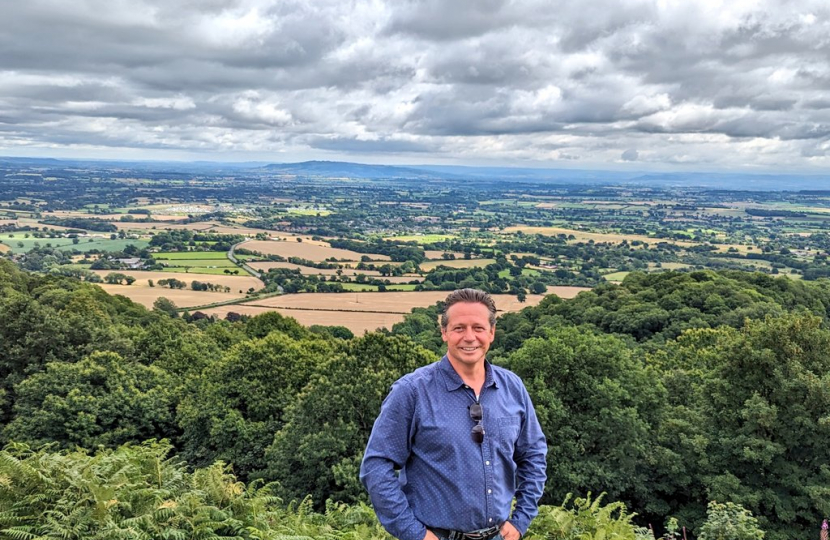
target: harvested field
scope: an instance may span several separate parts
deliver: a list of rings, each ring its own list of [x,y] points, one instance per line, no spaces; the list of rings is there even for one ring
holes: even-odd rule
[[[326,276],[337,275],[337,270],[333,269],[321,269],[284,262],[251,262],[247,265],[256,270],[265,272],[270,269],[275,268],[298,269],[304,275],[321,275]],[[388,279],[393,283],[405,283],[417,279],[421,279],[421,275],[413,274],[396,277],[382,277],[378,271],[364,270],[357,270],[353,268],[343,268],[341,275],[353,278],[359,274],[365,275],[366,277]]]
[[[364,312],[360,313],[349,313],[347,318],[342,312],[329,312],[286,310],[276,309],[283,315],[294,318],[301,324],[308,326],[316,325],[335,326],[344,326],[350,329],[356,336],[381,328],[391,328],[394,324],[403,321],[403,314],[391,314]],[[218,316],[223,319],[230,312],[253,316],[274,310],[274,308],[263,308],[245,305],[233,305],[201,310],[206,314]]]
[[[10,250],[11,248],[8,246],[4,244],[0,244],[0,253],[4,253]]]
[[[168,230],[179,230],[183,229],[204,232],[211,232],[221,234],[238,234],[252,236],[267,231],[242,227],[232,227],[214,222],[199,222],[183,224],[179,223],[153,222],[146,223],[140,222],[112,222],[120,230],[132,230],[145,232],[151,230],[161,231]]]
[[[151,279],[156,282],[160,279],[166,279],[175,278],[185,282],[189,285],[194,280],[231,287],[233,293],[212,293],[221,295],[223,300],[227,300],[233,297],[238,297],[238,290],[247,291],[252,286],[256,291],[265,285],[258,279],[248,275],[231,276],[227,275],[201,275],[192,273],[176,272],[113,270],[94,270],[94,272],[103,277],[110,273],[115,272],[135,277],[136,281],[133,285],[122,287],[131,289],[150,288],[147,281]],[[208,294],[201,291],[196,291],[195,294]],[[162,289],[157,286],[152,289]],[[201,303],[210,303],[206,301]]]
[[[308,242],[284,241],[265,241],[255,240],[245,243],[242,248],[267,254],[274,254],[286,257],[298,257],[321,263],[328,258],[345,259],[351,261],[359,261],[363,255],[367,255],[374,260],[389,261],[389,256],[377,254],[362,254],[352,251],[314,244]]]
[[[250,303],[258,306],[299,310],[379,312],[408,314],[413,307],[427,307],[446,298],[450,291],[422,291],[420,292],[349,293],[313,293],[276,296]],[[544,296],[541,295],[528,295],[526,303],[519,303],[515,295],[494,295],[494,299],[500,312],[516,311],[528,306],[538,304]]]
[[[558,296],[563,299],[570,299],[576,297],[580,292],[592,290],[590,287],[562,286],[547,286],[547,294],[554,294]],[[530,296],[527,297],[530,299]]]
[[[484,267],[495,262],[495,259],[456,259],[454,260],[431,260],[423,262],[419,266],[423,271],[428,271],[439,266],[446,266],[452,268],[463,268]]]
[[[206,313],[223,317],[229,312],[251,315],[255,315],[269,311],[277,311],[281,314],[295,318],[302,324],[309,326],[315,324],[345,326],[357,334],[383,327],[391,329],[392,325],[403,320],[413,307],[426,307],[446,298],[448,291],[429,291],[424,292],[344,293],[319,293],[284,295],[235,305],[225,306],[202,310]],[[519,303],[514,295],[493,295],[500,312],[519,310],[530,305],[536,305],[544,297],[540,295],[528,295],[526,303]],[[580,287],[549,287],[548,292],[564,298],[571,298],[580,292],[589,289]]]
[[[620,243],[625,240],[629,242],[638,241],[654,244],[661,242],[665,242],[679,246],[688,247],[699,245],[699,243],[659,238],[654,238],[643,235],[629,235],[614,233],[598,233],[555,227],[512,226],[504,228],[504,232],[509,234],[521,231],[525,234],[530,235],[540,234],[546,236],[556,236],[560,234],[570,235],[574,235],[576,242],[581,241],[585,242],[592,240],[595,242]]]
[[[158,297],[164,297],[170,300],[179,307],[186,307],[202,305],[244,297],[244,294],[239,294],[236,289],[231,293],[224,293],[201,291],[194,291],[187,289],[170,289],[157,286],[152,288],[145,286],[138,286],[139,280],[134,285],[123,285],[97,284],[110,294],[116,294],[125,296],[138,303],[150,308]]]
[[[463,259],[465,253],[459,252],[448,252],[436,250],[425,250],[425,255],[427,259],[442,259],[443,253],[450,253],[456,257],[456,259]]]

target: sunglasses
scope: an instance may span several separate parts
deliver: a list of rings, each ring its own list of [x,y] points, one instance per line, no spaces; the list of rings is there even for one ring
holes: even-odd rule
[[[480,403],[474,403],[469,408],[470,415],[471,419],[478,423],[471,429],[471,436],[473,441],[479,444],[483,443],[485,435],[485,431],[482,424],[483,414],[483,409]]]

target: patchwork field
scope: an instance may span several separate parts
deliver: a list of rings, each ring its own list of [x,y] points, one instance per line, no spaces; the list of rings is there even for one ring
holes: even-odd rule
[[[246,264],[256,270],[265,272],[270,269],[275,268],[298,269],[304,275],[313,275],[326,276],[337,275],[338,270],[334,269],[321,269],[284,262],[251,262]],[[368,278],[374,278],[387,279],[392,283],[406,283],[416,279],[420,279],[420,276],[416,274],[411,275],[383,277],[378,271],[366,270],[357,270],[353,268],[343,268],[341,274],[343,276],[347,276],[353,279],[359,274],[362,274]]]
[[[159,286],[149,287],[148,280],[153,280],[155,284],[160,279],[166,279],[175,278],[185,282],[189,285],[193,280],[231,287],[231,293],[212,293],[221,295],[224,301],[237,296],[232,296],[240,290],[245,291],[252,287],[257,290],[264,286],[262,281],[244,273],[238,276],[220,275],[213,275],[209,276],[191,273],[179,272],[135,271],[93,270],[103,278],[110,273],[115,272],[137,278],[134,284],[129,286],[119,286],[125,289],[135,290],[143,288],[168,290]],[[194,294],[200,295],[209,293],[195,290]],[[127,296],[133,297],[126,293],[118,293]],[[210,301],[198,302],[203,305]]]
[[[407,314],[415,307],[426,307],[446,298],[448,291],[423,291],[413,292],[360,293],[356,294],[344,293],[318,293],[283,295],[257,301],[255,305],[278,308],[309,310],[369,311]],[[493,297],[500,312],[517,311],[529,305],[534,305],[543,299],[543,295],[528,295],[525,303],[518,302],[517,297],[512,295],[494,295]]]
[[[202,291],[193,291],[189,289],[171,289],[158,286],[152,288],[145,286],[137,286],[138,282],[130,286],[124,285],[98,284],[110,294],[122,295],[149,308],[160,297],[164,297],[170,300],[179,307],[188,307],[202,305],[244,297],[244,293],[240,293],[236,290],[230,293],[225,293]]]
[[[556,236],[560,234],[570,235],[574,235],[576,242],[581,241],[586,242],[590,240],[597,242],[617,243],[637,241],[645,242],[651,244],[655,244],[659,242],[667,242],[676,245],[686,247],[690,247],[698,244],[693,242],[656,238],[643,235],[629,235],[614,233],[596,233],[557,227],[512,226],[504,228],[504,232],[510,234],[521,231],[523,233],[529,235],[540,234],[546,236]]]
[[[495,259],[457,259],[453,260],[431,260],[423,262],[419,266],[422,270],[427,271],[431,270],[439,266],[446,266],[452,268],[463,268],[484,267],[495,262]]]
[[[403,315],[399,314],[374,313],[370,312],[350,312],[345,318],[343,312],[321,311],[309,311],[287,310],[246,305],[232,305],[213,308],[201,311],[208,314],[223,318],[230,312],[252,316],[271,311],[276,311],[286,316],[292,317],[305,326],[319,325],[332,326],[345,326],[357,335],[380,328],[391,328],[394,324],[403,320]]]
[[[425,255],[427,259],[442,259],[443,253],[450,253],[455,256],[456,259],[463,259],[465,253],[457,252],[447,252],[436,250],[425,250]]]
[[[331,257],[353,261],[359,261],[364,254],[342,249],[305,242],[289,241],[269,241],[256,240],[244,243],[243,248],[271,255],[279,255],[285,257],[298,257],[317,262],[322,262]],[[371,259],[386,261],[390,260],[389,256],[377,254],[368,254]]]
[[[94,249],[98,250],[117,251],[123,250],[128,245],[134,245],[140,249],[149,246],[148,240],[132,239],[119,239],[111,240],[109,234],[95,233],[89,236],[80,236],[76,245],[72,238],[34,238],[31,233],[21,232],[14,233],[0,233],[0,242],[15,253],[25,253],[38,246],[58,248],[67,251],[75,250],[85,252]]]
[[[302,324],[309,326],[316,324],[345,326],[357,334],[381,328],[391,328],[393,324],[402,321],[405,315],[409,313],[413,307],[426,307],[446,298],[448,291],[427,291],[423,292],[345,293],[316,293],[285,295],[233,305],[216,307],[203,312],[223,317],[229,312],[251,315],[255,315],[269,311],[276,311],[296,319]],[[538,304],[545,296],[539,295],[528,295],[526,303],[520,303],[514,295],[493,295],[500,312],[517,311],[525,307]],[[548,294],[556,294],[563,298],[571,298],[580,292],[591,289],[580,287],[548,287]]]

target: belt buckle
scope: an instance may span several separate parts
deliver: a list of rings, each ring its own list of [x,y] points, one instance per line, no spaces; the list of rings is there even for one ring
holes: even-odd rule
[[[488,540],[496,535],[499,531],[499,526],[494,526],[489,528],[478,531],[467,533],[463,533],[461,537],[465,540]]]

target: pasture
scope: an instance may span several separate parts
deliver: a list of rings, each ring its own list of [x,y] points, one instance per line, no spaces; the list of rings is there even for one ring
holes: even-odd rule
[[[140,249],[147,247],[150,242],[140,239],[110,239],[109,234],[103,233],[94,233],[89,236],[79,236],[77,245],[72,238],[35,238],[31,232],[16,232],[14,233],[0,233],[0,242],[7,247],[14,253],[25,253],[36,247],[54,247],[66,251],[76,250],[80,252],[85,252],[93,249],[111,251],[121,251],[128,245],[134,245]]]

